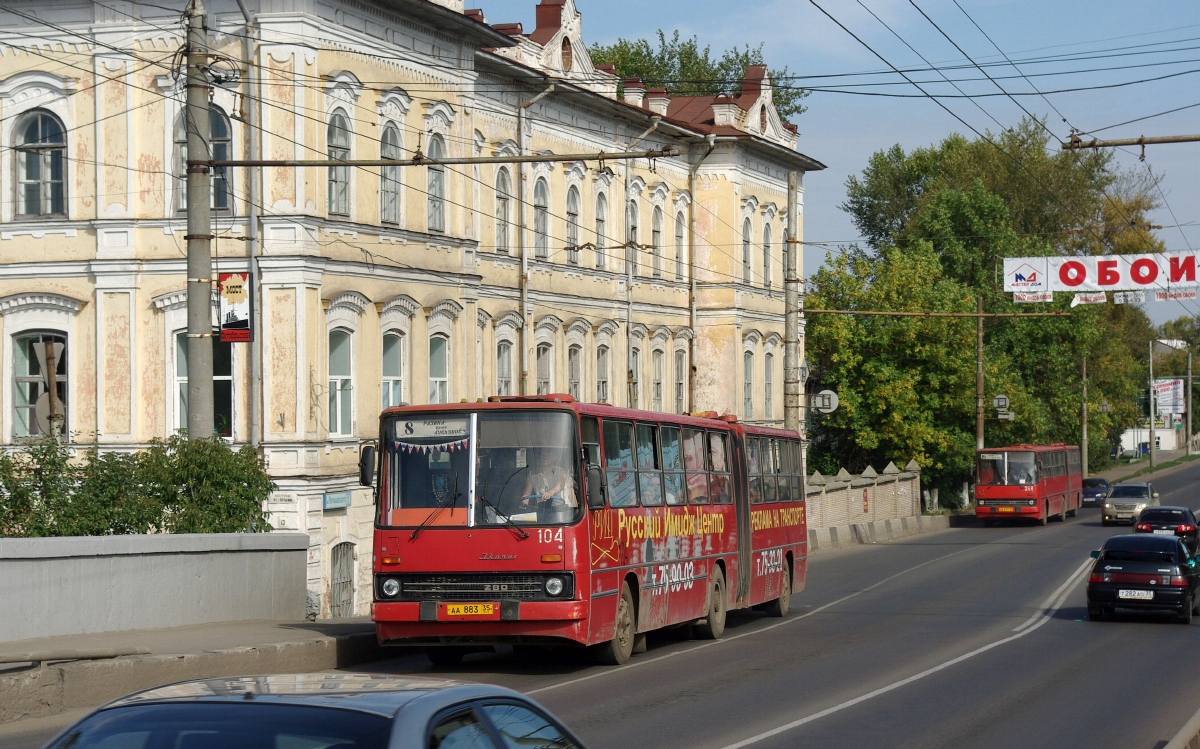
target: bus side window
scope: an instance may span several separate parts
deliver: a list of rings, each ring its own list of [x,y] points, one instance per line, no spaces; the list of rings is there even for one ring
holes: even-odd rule
[[[583,457],[585,465],[601,465],[599,430],[598,420],[594,417],[582,417],[581,422],[581,432],[583,448]]]
[[[713,504],[728,504],[732,502],[732,495],[730,487],[730,469],[726,447],[726,437],[724,433],[716,432],[709,432],[708,437],[711,466],[710,487],[710,492]]]
[[[749,496],[751,504],[759,504],[763,502],[761,469],[759,458],[760,440],[756,437],[748,437],[746,438],[747,450]]]
[[[680,428],[665,426],[660,429],[662,463],[664,474],[664,490],[666,505],[679,505],[686,504],[685,484],[682,471],[683,467],[682,462]]]
[[[663,494],[660,462],[657,441],[657,427],[646,424],[637,424],[635,428],[636,452],[641,504],[645,506],[660,506],[663,502]]]
[[[609,492],[609,502],[611,507],[631,507],[637,505],[637,490],[633,451],[633,424],[605,420],[603,427],[605,467]]]
[[[778,483],[779,502],[788,502],[792,500],[793,492],[790,482],[791,475],[795,473],[791,440],[782,439],[778,441],[780,464]]]
[[[760,458],[763,474],[763,498],[765,503],[776,503],[778,498],[777,485],[779,466],[778,462],[777,439],[764,439],[759,443],[762,447]]]
[[[706,469],[706,462],[705,433],[699,430],[689,429],[683,429],[683,453],[688,499],[691,504],[709,504],[709,496],[708,475]]]

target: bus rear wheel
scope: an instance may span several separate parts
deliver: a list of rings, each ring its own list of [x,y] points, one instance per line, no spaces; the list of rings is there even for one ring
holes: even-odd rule
[[[633,651],[636,637],[636,629],[635,612],[633,598],[627,583],[623,583],[617,610],[613,639],[598,646],[596,653],[596,660],[603,665],[622,665],[628,661]]]
[[[720,639],[724,632],[727,606],[724,574],[719,566],[713,565],[711,575],[710,600],[706,617],[693,628],[697,638],[713,640]]]
[[[784,617],[788,612],[790,604],[791,580],[791,570],[790,565],[785,565],[780,595],[777,599],[772,600],[765,605],[765,610],[768,615],[774,617]]]

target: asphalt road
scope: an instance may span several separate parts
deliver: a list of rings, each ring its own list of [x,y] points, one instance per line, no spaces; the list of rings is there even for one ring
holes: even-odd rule
[[[407,655],[354,669],[390,673],[420,673],[502,684],[533,695],[574,728],[592,749],[783,747],[1023,747],[1158,748],[1171,738],[1200,706],[1200,619],[1189,628],[1164,619],[1131,616],[1100,623],[1087,622],[1084,591],[1089,552],[1121,528],[1101,528],[1096,509],[1088,509],[1065,523],[1039,527],[960,528],[902,541],[820,554],[811,559],[807,590],[793,598],[793,612],[783,620],[752,613],[731,615],[723,641],[697,642],[666,634],[651,637],[648,650],[620,668],[597,667],[578,656],[535,657],[519,653],[476,654],[454,669],[432,669],[422,655]],[[1200,508],[1200,464],[1172,472],[1155,482],[1163,503]],[[33,749],[64,721],[52,719],[0,743],[14,749]]]

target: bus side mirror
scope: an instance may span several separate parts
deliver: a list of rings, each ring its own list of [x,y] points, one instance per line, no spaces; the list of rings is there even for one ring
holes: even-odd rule
[[[361,485],[366,486],[372,486],[374,482],[374,478],[376,457],[376,448],[370,444],[362,448],[360,452],[359,467],[359,480]]]
[[[587,504],[589,509],[594,510],[599,510],[605,508],[605,498],[606,488],[604,479],[604,475],[599,466],[592,464],[587,466]]]
[[[1100,550],[1094,550],[1090,552],[1090,557],[1093,559],[1098,559],[1100,554]]]

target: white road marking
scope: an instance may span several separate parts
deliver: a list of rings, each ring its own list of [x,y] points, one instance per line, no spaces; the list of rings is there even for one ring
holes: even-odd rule
[[[530,696],[609,675],[626,673],[631,669],[659,662],[670,658],[767,632],[777,628],[806,619],[839,604],[868,592],[902,576],[926,566],[991,544],[981,544],[956,551],[916,565],[879,581],[872,585],[823,605],[801,615],[784,619],[778,623],[747,632],[679,650],[654,658],[629,662],[620,668],[608,669],[525,692]]]
[[[819,712],[726,746],[721,749],[740,749],[760,742],[900,688],[986,652],[1024,637],[1040,628],[1052,619],[1055,612],[1060,608],[1073,587],[1081,580],[1086,569],[1091,563],[1091,559],[1070,575],[1052,598],[1052,607],[1037,616],[1042,617],[1034,624],[1017,633],[976,649],[921,672],[868,693],[823,710]]]
[[[1028,619],[1023,623],[1012,630],[1014,632],[1018,632],[1032,625],[1050,609],[1054,602],[1068,585],[1072,583],[1074,576],[1080,573],[1083,568],[1093,564],[1090,559],[1078,570],[1053,592],[1050,595],[1039,609]]]

